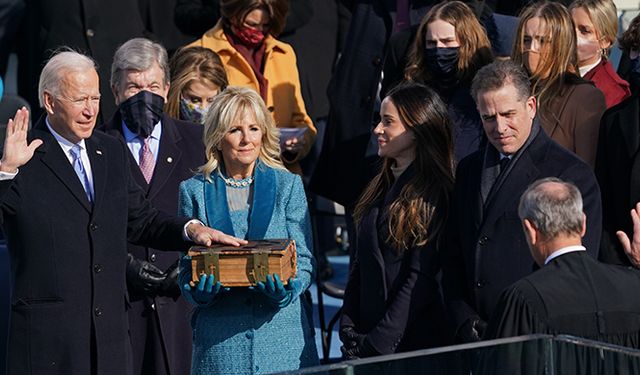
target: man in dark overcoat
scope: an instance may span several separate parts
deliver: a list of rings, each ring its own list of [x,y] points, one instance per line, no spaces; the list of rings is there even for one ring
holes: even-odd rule
[[[534,262],[528,249],[517,213],[518,198],[531,182],[544,177],[557,177],[573,183],[579,188],[584,198],[587,226],[584,242],[591,255],[596,256],[601,232],[601,205],[599,188],[591,168],[574,155],[568,152],[550,139],[535,120],[536,100],[531,94],[529,79],[523,68],[509,61],[497,61],[481,69],[473,80],[472,91],[489,142],[487,146],[464,158],[457,167],[456,180],[449,219],[447,240],[442,251],[444,296],[451,320],[455,341],[464,342],[479,340],[502,290],[534,270]]]
[[[127,241],[164,250],[187,249],[186,239],[206,245],[216,242],[240,244],[237,240],[192,220],[170,216],[153,208],[131,176],[129,152],[123,143],[103,133],[93,132],[100,102],[98,76],[93,60],[77,52],[66,51],[56,54],[44,67],[39,81],[40,101],[47,114],[37,121],[32,131],[28,133],[28,111],[22,108],[8,124],[3,156],[0,162],[0,221],[6,234],[10,256],[12,289],[8,359],[8,374],[83,374],[106,375],[130,373],[131,352],[128,330],[125,272]]]
[[[127,282],[130,300],[129,319],[133,353],[134,374],[185,374],[190,372],[192,334],[188,317],[191,309],[187,301],[180,297],[177,279],[179,252],[160,252],[156,249],[130,244],[128,250],[131,258],[128,263]],[[126,123],[120,110],[100,129],[126,143],[130,151],[128,155],[134,181],[141,186],[153,206],[167,213],[178,214],[178,189],[179,183],[193,176],[193,172],[205,162],[204,145],[202,139],[203,127],[190,122],[176,120],[163,113],[160,105],[157,112],[142,111]],[[166,49],[159,44],[143,38],[137,38],[124,43],[115,53],[112,68],[112,90],[118,106],[142,91],[156,94],[159,103],[166,102],[169,86],[169,69]],[[142,132],[150,130],[149,138],[154,152],[155,166],[147,182],[140,167],[143,144]],[[132,85],[137,86],[136,90],[127,89]],[[145,124],[137,128],[135,124]]]

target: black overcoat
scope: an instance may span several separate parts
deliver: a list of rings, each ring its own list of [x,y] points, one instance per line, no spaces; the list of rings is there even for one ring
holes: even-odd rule
[[[508,175],[499,188],[490,195],[484,209],[480,189],[485,149],[479,150],[461,161],[457,169],[453,200],[449,218],[447,242],[442,252],[443,264],[443,283],[444,295],[455,334],[460,334],[459,330],[464,323],[473,318],[488,319],[493,311],[502,290],[533,271],[534,262],[527,245],[517,210],[521,195],[532,182],[545,177],[555,177],[574,183],[582,194],[587,223],[587,230],[583,242],[592,255],[596,257],[600,239],[602,210],[599,188],[591,168],[576,156],[555,143],[540,129],[531,142],[522,152],[519,158],[514,160]]]
[[[444,310],[437,275],[440,270],[436,239],[424,246],[413,247],[398,253],[388,242],[386,212],[389,206],[399,195],[403,186],[415,176],[411,165],[386,194],[385,201],[373,207],[362,220],[358,233],[357,255],[354,260],[345,292],[341,327],[352,326],[356,332],[366,334],[370,343],[379,353],[385,354],[445,345]],[[442,214],[441,210],[436,210],[436,215]]]
[[[614,233],[619,230],[625,231],[631,239],[633,226],[629,212],[640,199],[640,133],[640,96],[634,95],[606,111],[601,121],[595,172],[601,188],[603,209],[603,233],[600,251],[600,260],[607,263],[626,265],[631,265]]]
[[[185,374],[190,371],[192,334],[189,322],[190,305],[180,296],[173,297],[152,295],[142,295],[130,289],[129,294],[130,299],[129,318],[133,355],[134,374],[143,373],[143,369],[153,368],[154,374]],[[178,189],[179,183],[193,176],[193,172],[205,162],[203,140],[202,142],[203,127],[189,122],[172,119],[165,114],[161,121],[162,130],[157,161],[151,181],[147,184],[132,154],[128,153],[133,178],[145,192],[146,196],[156,208],[173,215],[178,214]],[[156,249],[129,244],[128,251],[137,258],[149,261],[164,272],[178,260],[180,253],[176,251],[161,252]],[[125,142],[122,130],[122,119],[117,111],[110,121],[101,127],[103,131]],[[153,363],[144,363],[145,356]]]
[[[153,208],[131,176],[128,150],[124,144],[113,137],[97,132],[85,140],[92,171],[95,197],[93,205],[88,200],[78,177],[64,152],[47,128],[43,117],[37,123],[28,137],[44,140],[33,157],[12,180],[0,181],[0,216],[7,238],[10,255],[12,288],[8,364],[9,374],[127,374],[130,363],[130,350],[126,309],[125,265],[127,241],[151,245],[166,249],[185,249],[182,232],[186,219],[171,217]]]

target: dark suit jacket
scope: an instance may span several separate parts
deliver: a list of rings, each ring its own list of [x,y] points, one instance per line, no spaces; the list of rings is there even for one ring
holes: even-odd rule
[[[389,205],[399,194],[402,188],[415,174],[410,166],[387,194],[384,203],[375,207],[363,218],[358,233],[357,252],[345,292],[341,327],[353,326],[357,332],[367,334],[369,342],[381,355],[444,345],[445,341],[444,322],[444,310],[436,276],[440,268],[435,240],[423,247],[411,248],[399,254],[386,242],[387,234],[387,221],[384,216]]]
[[[600,128],[600,134],[596,164],[596,175],[601,188],[603,209],[603,235],[600,251],[600,260],[607,263],[631,265],[614,233],[618,230],[623,230],[631,237],[633,227],[629,212],[640,199],[640,99],[639,95],[633,95],[618,105],[607,110],[603,116]]]
[[[153,295],[144,296],[130,290],[130,303],[129,318],[133,352],[134,373],[139,374],[151,367],[154,374],[189,374],[191,361],[191,331],[188,319],[189,305],[181,296],[165,297]],[[172,119],[165,114],[161,122],[162,130],[157,161],[150,184],[146,182],[133,156],[128,152],[130,166],[134,180],[146,192],[146,196],[156,208],[174,215],[178,213],[178,191],[179,183],[193,176],[193,171],[205,162],[204,147],[202,140],[203,127],[189,122]],[[180,253],[176,251],[161,252],[153,248],[130,245],[128,251],[137,258],[151,262],[163,271],[179,260]],[[126,142],[122,132],[122,119],[117,111],[115,116],[102,127],[105,132]],[[153,360],[153,364],[142,362],[146,355]],[[148,343],[156,341],[153,346]]]
[[[601,209],[600,192],[595,178],[589,166],[551,140],[541,129],[515,162],[501,186],[491,194],[484,209],[480,191],[481,175],[483,167],[484,148],[461,161],[457,169],[453,200],[448,223],[448,238],[443,251],[443,289],[455,333],[460,334],[459,330],[467,320],[477,318],[487,320],[493,311],[500,293],[504,288],[532,272],[534,268],[534,261],[530,254],[517,212],[520,196],[532,182],[545,177],[556,177],[574,183],[582,193],[587,221],[587,230],[584,241],[593,256],[597,256],[601,230]]]
[[[624,346],[640,348],[640,296],[637,292],[640,288],[640,273],[634,269],[600,263],[583,251],[565,254],[553,259],[539,270],[517,282],[504,291],[500,298],[496,311],[487,330],[487,339],[539,333],[560,334],[567,334]]]
[[[85,141],[93,175],[95,202],[91,205],[71,164],[47,128],[43,116],[29,136],[43,140],[32,159],[22,167],[14,180],[0,181],[0,218],[7,236],[11,265],[12,291],[8,365],[10,374],[129,374],[130,351],[126,310],[125,261],[127,241],[155,246],[164,249],[185,249],[187,244],[182,238],[182,229],[187,220],[170,217],[153,208],[131,176],[128,150],[125,145],[112,137],[96,132]]]

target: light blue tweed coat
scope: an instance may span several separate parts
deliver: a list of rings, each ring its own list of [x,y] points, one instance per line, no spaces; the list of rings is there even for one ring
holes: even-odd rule
[[[318,361],[311,315],[311,308],[307,302],[296,297],[289,306],[279,309],[272,306],[261,292],[244,288],[233,288],[218,295],[212,306],[195,308],[192,324],[194,331],[192,374],[258,374],[282,371],[317,365]],[[285,170],[275,169],[258,162],[256,166],[253,197],[249,217],[248,233],[237,233],[238,229],[247,226],[239,223],[234,223],[229,214],[225,183],[217,173],[212,173],[212,183],[206,181],[201,174],[180,183],[180,214],[199,219],[204,223],[223,232],[248,239],[292,238],[296,241],[298,261],[297,277],[301,280],[304,292],[311,283],[313,270],[313,258],[309,247],[312,243],[308,208],[301,178]],[[181,273],[181,279],[188,279],[190,275]]]

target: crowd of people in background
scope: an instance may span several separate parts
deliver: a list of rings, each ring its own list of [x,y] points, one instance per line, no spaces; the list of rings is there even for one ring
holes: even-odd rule
[[[305,292],[325,263],[312,231],[308,198],[323,197],[343,205],[351,239],[349,272],[339,330],[343,359],[348,360],[531,333],[570,334],[640,349],[640,297],[631,296],[640,276],[640,131],[640,16],[620,35],[614,0],[535,1],[369,0],[251,0],[11,1],[0,7],[0,73],[6,74],[8,53],[16,50],[18,92],[30,107],[16,108],[7,123],[0,168],[0,215],[11,263],[11,301],[7,367],[10,374],[254,374],[293,370],[320,364],[313,334],[312,306]],[[297,246],[297,274],[286,280],[274,272],[251,288],[227,287],[211,274],[193,280],[186,250],[190,244],[239,246],[253,239],[293,238]],[[623,52],[617,71],[609,56],[616,43]]]

